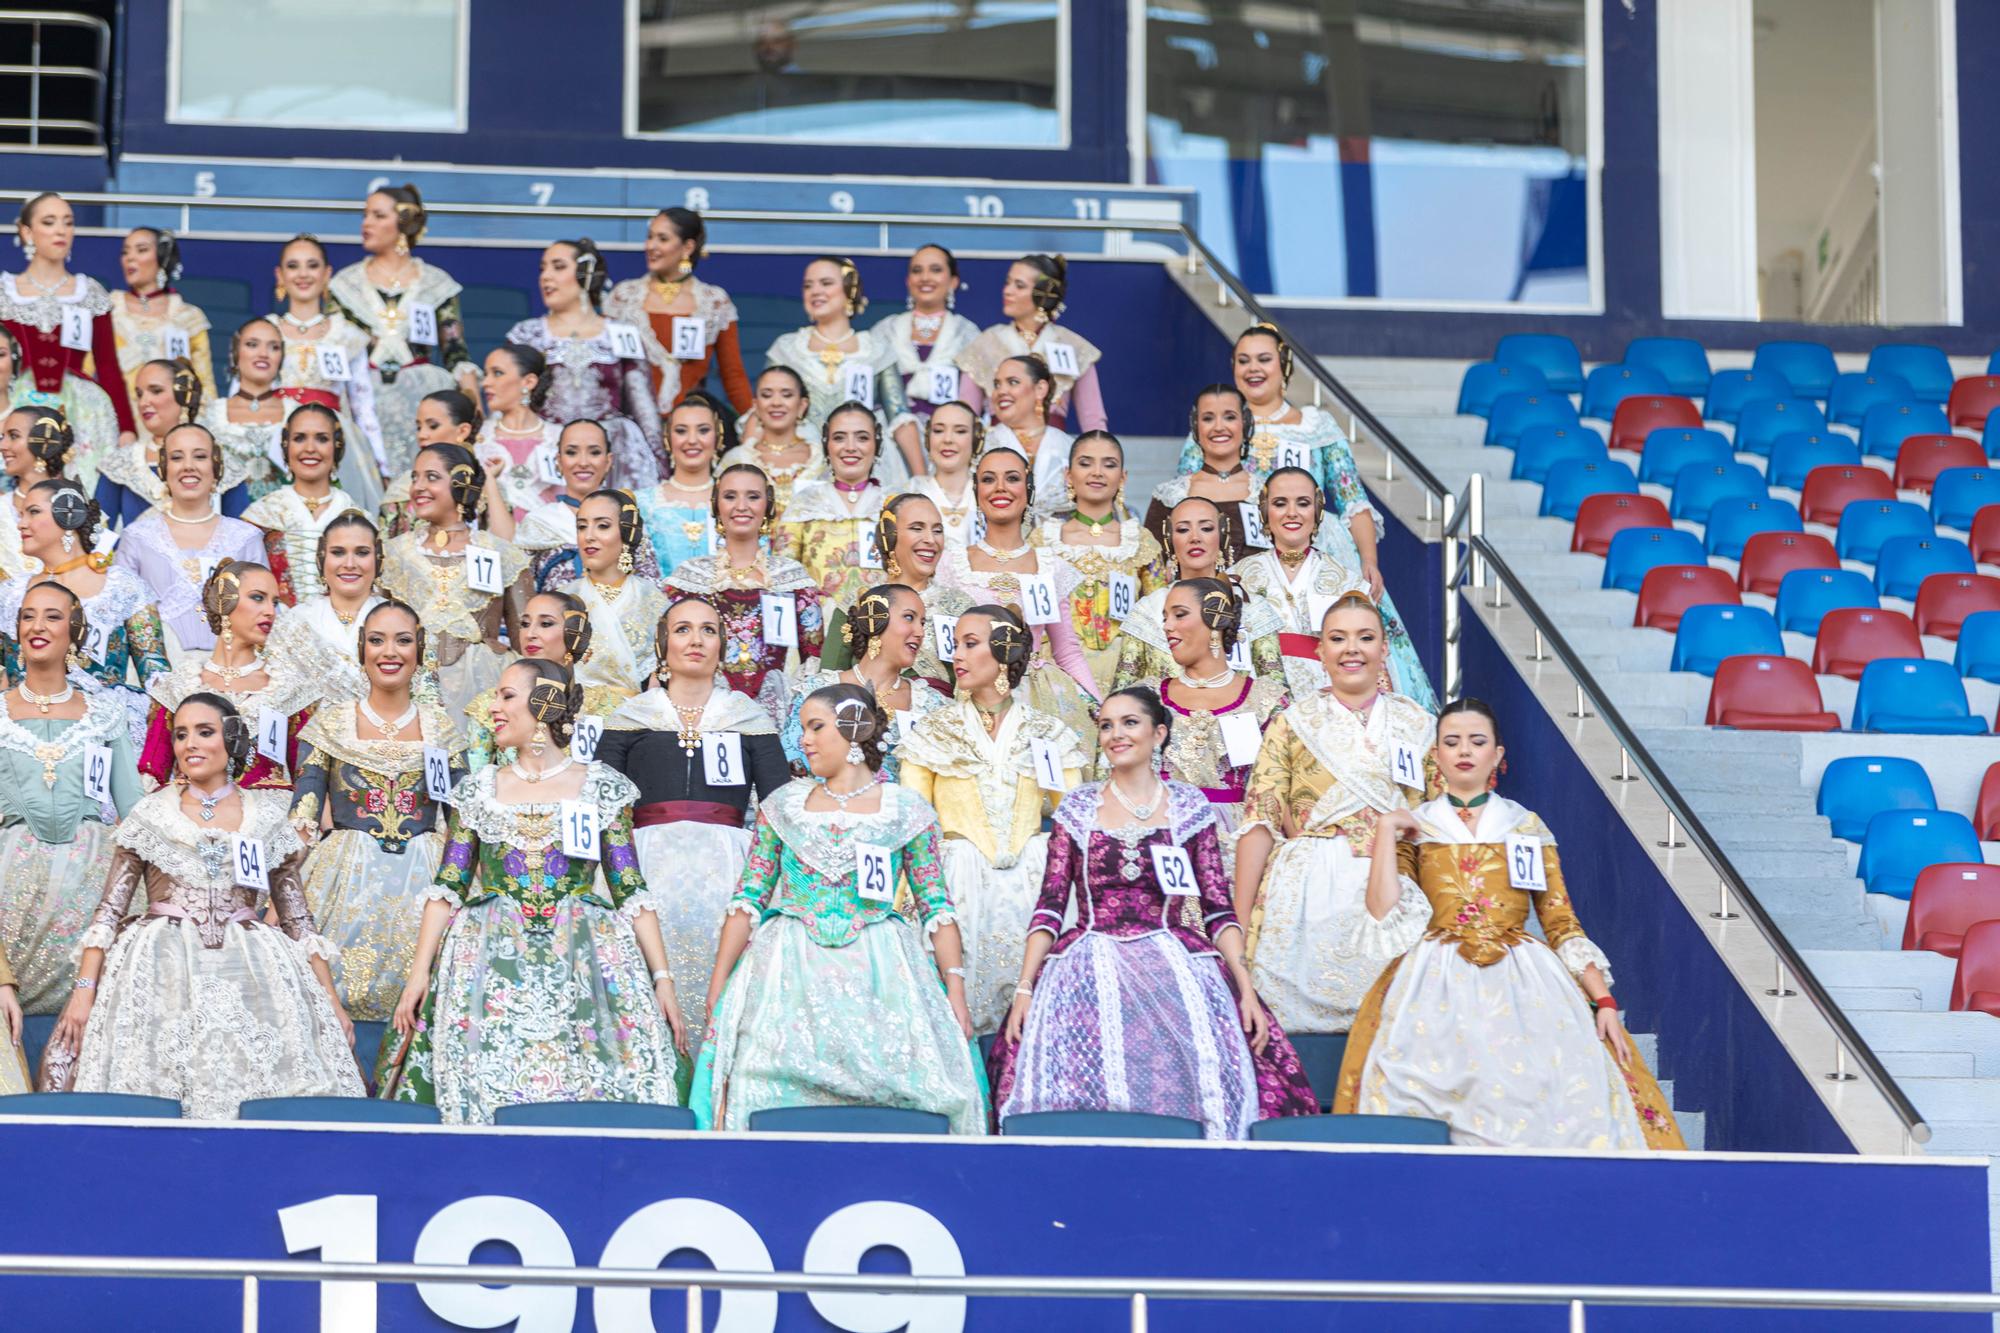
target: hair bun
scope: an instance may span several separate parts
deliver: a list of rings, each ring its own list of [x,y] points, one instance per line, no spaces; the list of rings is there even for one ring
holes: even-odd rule
[[[878,731],[875,712],[866,701],[858,698],[843,698],[833,702],[831,706],[836,728],[844,739],[857,744],[873,740]]]
[[[66,532],[75,532],[90,526],[92,519],[92,507],[89,500],[79,488],[65,486],[54,493],[50,501],[51,517],[59,528]]]

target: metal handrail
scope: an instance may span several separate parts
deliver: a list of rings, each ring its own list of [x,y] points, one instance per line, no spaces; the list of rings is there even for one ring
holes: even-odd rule
[[[26,23],[31,29],[31,60],[27,66],[9,65],[0,68],[0,74],[29,77],[29,116],[0,122],[6,128],[27,128],[29,148],[41,147],[41,129],[88,130],[95,141],[92,146],[104,147],[106,136],[104,123],[109,75],[110,24],[99,17],[78,12],[0,9],[0,23]],[[65,119],[44,120],[40,114],[42,78],[47,77],[92,79],[96,85],[94,123]],[[46,26],[78,27],[93,30],[97,37],[97,68],[46,65],[41,62],[42,28]]]
[[[1273,1280],[1182,1278],[1108,1278],[727,1272],[692,1269],[485,1265],[0,1255],[0,1275],[217,1280],[242,1284],[242,1329],[251,1333],[259,1326],[262,1281],[540,1286],[545,1287],[685,1290],[687,1330],[700,1333],[704,1291],[845,1292],[896,1295],[1124,1300],[1128,1305],[1133,1333],[1143,1333],[1151,1300],[1516,1305],[1566,1305],[1573,1333],[1580,1333],[1588,1306],[1617,1307],[1904,1312],[1935,1314],[2000,1314],[2000,1294],[1977,1292],[1708,1287],[1628,1284],[1529,1284],[1362,1280]]]
[[[1498,605],[1504,605],[1502,584],[1511,588],[1522,612],[1535,627],[1538,655],[1544,644],[1558,658],[1578,690],[1578,718],[1592,716],[1584,704],[1586,695],[1621,748],[1621,767],[1633,766],[1668,808],[1667,847],[1681,846],[1677,830],[1685,833],[1719,879],[1720,899],[1713,920],[1736,920],[1730,906],[1732,893],[1776,959],[1776,977],[1769,994],[1782,997],[1792,993],[1785,981],[1788,973],[1831,1031],[1835,1040],[1834,1069],[1822,1077],[1841,1083],[1856,1077],[1845,1069],[1849,1055],[1903,1125],[1907,1137],[1918,1145],[1929,1141],[1933,1133],[1919,1111],[1777,925],[1694,810],[1602,688],[1549,616],[1483,533],[1483,476],[1473,473],[1456,515],[1448,511],[1444,525],[1446,691],[1453,694],[1459,686],[1458,589],[1469,567],[1471,586],[1484,588],[1489,565]],[[1455,558],[1455,548],[1463,544],[1470,558]]]

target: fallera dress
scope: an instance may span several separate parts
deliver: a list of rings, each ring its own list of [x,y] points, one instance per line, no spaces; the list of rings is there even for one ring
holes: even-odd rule
[[[721,670],[732,688],[756,700],[776,722],[784,717],[791,697],[786,668],[820,656],[824,633],[823,604],[815,582],[799,561],[763,551],[751,567],[729,567],[726,554],[692,558],[668,574],[664,583],[670,595],[691,594],[714,606],[722,622]],[[797,648],[765,640],[761,598],[768,593],[789,597],[799,641]]]
[[[1121,646],[1120,637],[1125,616],[1118,615],[1113,605],[1112,586],[1114,575],[1132,579],[1131,606],[1170,583],[1166,559],[1158,542],[1134,516],[1117,519],[1119,540],[1114,546],[1063,541],[1063,528],[1067,513],[1045,519],[1036,533],[1039,547],[1074,568],[1082,578],[1067,600],[1072,627],[1102,696],[1113,688]]]
[[[127,569],[147,587],[166,634],[165,653],[175,663],[188,656],[206,657],[217,639],[207,622],[200,603],[201,589],[217,564],[226,559],[266,564],[266,549],[262,530],[237,518],[218,517],[207,540],[200,546],[184,547],[177,540],[177,525],[165,518],[166,510],[155,508],[126,526],[114,553],[114,567]]]
[[[95,595],[81,599],[89,631],[81,648],[82,664],[71,671],[71,678],[122,703],[131,723],[131,741],[135,751],[143,739],[148,702],[144,687],[154,677],[169,670],[161,621],[150,591],[129,569],[114,565],[105,572],[104,583]],[[21,601],[36,576],[22,576],[0,585],[0,625],[17,625]],[[20,680],[19,646],[11,635],[0,636],[0,669],[9,680]]]
[[[906,710],[890,710],[891,733],[885,740],[885,754],[881,770],[885,781],[895,782],[900,779],[900,752],[911,725],[933,712],[950,706],[952,698],[922,679],[906,678],[910,684],[910,707]],[[801,745],[803,734],[801,715],[804,701],[819,689],[842,682],[842,671],[823,669],[801,673],[789,698],[781,735],[784,751],[795,772],[806,772],[809,768]]]
[[[962,589],[933,579],[917,592],[925,607],[926,631],[913,672],[941,693],[950,694],[955,688],[955,677],[949,661],[940,651],[939,627],[946,617],[953,621],[974,603]],[[855,660],[852,648],[843,638],[849,615],[864,589],[843,595],[830,610],[819,660],[821,667],[833,670],[850,668]],[[909,584],[905,580],[890,579],[885,570],[884,578]]]
[[[0,273],[0,326],[13,334],[22,351],[23,364],[16,367],[10,391],[11,406],[58,406],[75,432],[77,448],[72,460],[73,474],[88,494],[94,492],[99,460],[117,447],[120,433],[138,431],[128,388],[119,366],[109,293],[88,275],[74,275],[58,294],[27,293],[24,274]],[[88,323],[88,350],[63,345],[64,311],[79,308]]]
[[[439,695],[448,713],[458,713],[482,691],[493,687],[513,654],[506,649],[502,631],[508,625],[517,625],[530,593],[527,558],[517,546],[480,529],[468,537],[468,548],[481,547],[497,560],[497,593],[481,592],[470,587],[466,551],[439,553],[428,543],[429,525],[420,523],[415,530],[390,539],[385,543],[380,587],[416,609],[426,629],[424,664],[436,677]]]
[[[1284,623],[1278,635],[1286,676],[1294,693],[1301,695],[1326,687],[1330,681],[1316,654],[1323,613],[1343,594],[1356,591],[1375,600],[1356,566],[1343,565],[1338,558],[1318,549],[1308,551],[1297,572],[1288,573],[1273,551],[1266,548],[1232,566],[1230,571],[1249,594],[1277,609]],[[1388,670],[1392,688],[1431,710],[1437,707],[1435,692],[1387,593],[1376,603],[1383,616],[1389,645]],[[1322,531],[1333,525],[1322,523]]]

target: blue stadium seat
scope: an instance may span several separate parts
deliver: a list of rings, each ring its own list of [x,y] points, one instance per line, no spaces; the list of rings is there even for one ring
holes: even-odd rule
[[[1783,377],[1774,373],[1749,370],[1727,370],[1714,373],[1708,387],[1703,412],[1704,419],[1733,423],[1739,421],[1743,407],[1754,401],[1789,399],[1795,397],[1794,390]]]
[[[1863,840],[1870,820],[1878,813],[1891,810],[1929,811],[1937,808],[1934,790],[1924,766],[1913,759],[1891,756],[1843,756],[1830,762],[1822,774],[1816,799],[1816,812],[1829,820],[1834,837],[1858,843]]]
[[[527,287],[515,285],[469,284],[462,289],[459,299],[465,339],[476,359],[482,360],[486,354],[503,343],[514,325],[540,312],[531,305]]]
[[[1767,478],[1770,485],[1799,491],[1812,468],[1824,465],[1858,465],[1861,461],[1859,447],[1848,436],[1821,431],[1784,434],[1772,442]]]
[[[1505,393],[1493,403],[1483,443],[1513,448],[1524,430],[1537,425],[1579,426],[1577,410],[1567,397],[1546,390],[1536,393]]]
[[[1641,366],[1657,371],[1666,378],[1672,393],[1693,398],[1700,397],[1707,392],[1712,376],[1706,352],[1699,342],[1685,338],[1647,337],[1630,340],[1626,348],[1622,363],[1631,366]]]
[[[1859,440],[1863,456],[1895,459],[1904,441],[1914,435],[1950,434],[1950,425],[1943,407],[1911,399],[1889,402],[1878,402],[1868,408],[1862,418]]]
[[[54,1014],[30,1015],[24,1017],[22,1044],[26,1066],[31,1072],[39,1070],[44,1050],[59,1016]]]
[[[1927,511],[1915,502],[1856,500],[1843,507],[1836,533],[1836,551],[1843,560],[1852,559],[1872,564],[1877,559],[1882,544],[1892,537],[1904,535],[1934,536],[1934,527]]]
[[[1851,730],[1926,735],[1980,735],[1988,731],[1984,718],[1972,716],[1962,681],[1949,663],[1923,658],[1880,658],[1865,665],[1855,699]]]
[[[1627,528],[1612,538],[1600,586],[1638,592],[1648,571],[1660,565],[1704,565],[1706,561],[1699,538],[1691,533],[1671,528]]]
[[[1331,1108],[1348,1039],[1345,1033],[1293,1033],[1287,1033],[1322,1112]]]
[[[1876,557],[1875,583],[1879,595],[1914,601],[1924,578],[1937,573],[1963,574],[1976,572],[1976,565],[1966,544],[1950,537],[1908,535],[1889,538],[1883,543]]]
[[[1866,370],[1874,374],[1891,373],[1900,375],[1910,384],[1917,399],[1942,405],[1947,401],[1956,377],[1944,351],[1929,345],[1901,343],[1883,343],[1871,350]]]
[[[1252,1122],[1248,1136],[1251,1141],[1306,1143],[1424,1145],[1449,1145],[1451,1128],[1445,1121],[1421,1117],[1355,1114],[1330,1115],[1277,1117]]]
[[[1714,430],[1667,427],[1647,432],[1639,460],[1638,480],[1643,483],[1671,486],[1683,467],[1698,463],[1725,464],[1734,462],[1734,452],[1727,437]]]
[[[1586,378],[1582,399],[1581,416],[1610,421],[1619,402],[1634,395],[1670,395],[1670,387],[1663,375],[1647,368],[1618,365],[1604,365],[1592,370]]]
[[[203,312],[210,322],[209,349],[218,384],[225,392],[234,373],[227,363],[233,335],[247,320],[270,313],[270,294],[268,286],[261,302],[248,282],[234,278],[203,276],[184,276],[173,284],[183,301]]]
[[[1990,414],[1982,430],[1982,448],[1988,458],[2000,459],[2000,414]]]
[[[1826,433],[1827,425],[1825,416],[1818,404],[1803,398],[1761,399],[1744,405],[1736,423],[1734,446],[1736,451],[1769,457],[1777,439],[1789,433]]]
[[[1783,631],[1816,636],[1822,619],[1829,611],[1846,608],[1879,608],[1879,598],[1868,575],[1854,570],[1793,569],[1782,576],[1776,601],[1776,616]]]
[[[2000,610],[1974,612],[1961,623],[1954,659],[1954,669],[1963,677],[2000,683]]]
[[[1514,455],[1510,478],[1540,483],[1544,481],[1550,468],[1559,462],[1570,459],[1601,461],[1608,458],[1608,451],[1601,433],[1591,427],[1542,424],[1530,427],[1522,432],[1514,447]]]
[[[694,1113],[686,1107],[618,1101],[561,1101],[504,1105],[495,1109],[494,1124],[504,1126],[526,1126],[596,1129],[691,1130],[696,1128]]]
[[[356,1061],[365,1078],[370,1078],[380,1051],[380,1045],[390,1024],[377,1020],[353,1020],[355,1038],[353,1047]]]
[[[1705,547],[1710,554],[1734,560],[1741,559],[1747,539],[1759,532],[1803,532],[1803,526],[1797,506],[1786,500],[1764,496],[1739,496],[1720,499],[1711,506],[1706,520]]]
[[[1981,863],[1984,858],[1971,820],[1956,812],[1891,809],[1871,817],[1862,839],[1857,871],[1867,891],[1907,900],[1918,875],[1931,865],[1945,863]]]
[[[1838,371],[1831,349],[1823,344],[1806,341],[1773,341],[1761,344],[1755,349],[1752,370],[1780,374],[1800,397],[1819,400],[1827,399]]]
[[[1773,614],[1761,608],[1736,605],[1699,605],[1684,610],[1676,632],[1670,670],[1689,671],[1712,677],[1722,659],[1740,654],[1785,655],[1785,645]]]
[[[772,1132],[834,1134],[942,1135],[949,1134],[949,1119],[942,1114],[906,1108],[845,1105],[841,1106],[800,1106],[775,1108],[752,1112],[747,1125],[752,1132]]]
[[[1751,464],[1729,462],[1716,464],[1693,463],[1682,469],[1675,477],[1670,504],[1670,516],[1704,524],[1714,504],[1726,498],[1763,498],[1768,494],[1763,473]]]
[[[1889,403],[1915,400],[1915,395],[1908,382],[1899,375],[1889,374],[1875,375],[1862,372],[1846,372],[1837,376],[1827,403],[1828,416],[1833,423],[1860,427],[1867,409],[1880,403]]]
[[[1566,336],[1551,334],[1510,334],[1500,338],[1492,362],[1502,366],[1529,366],[1541,371],[1549,388],[1564,394],[1579,393],[1583,387],[1582,363],[1575,343]]]
[[[239,1106],[238,1119],[245,1121],[294,1121],[328,1123],[373,1123],[440,1124],[440,1115],[437,1106],[411,1102],[385,1101],[364,1097],[313,1096],[285,1096],[244,1100]]]
[[[1527,367],[1501,366],[1490,362],[1476,364],[1468,368],[1462,380],[1457,412],[1484,417],[1488,415],[1495,400],[1501,395],[1516,392],[1537,393],[1548,392],[1549,386],[1541,372]]]
[[[1199,1139],[1203,1137],[1203,1125],[1198,1121],[1181,1117],[1135,1112],[1077,1110],[1028,1113],[1006,1117],[1001,1124],[1002,1135],[1077,1138],[1166,1139],[1172,1140]]]
[[[1947,469],[1938,475],[1933,486],[1930,505],[1932,518],[1937,525],[1964,531],[1970,531],[1975,516],[1982,507],[2000,502],[2000,468],[1957,467]]]
[[[1631,468],[1619,460],[1593,461],[1571,459],[1557,463],[1550,468],[1544,479],[1539,514],[1573,521],[1583,499],[1591,495],[1606,493],[1637,494],[1638,488]]]
[[[176,1099],[143,1095],[101,1092],[48,1092],[16,1094],[0,1096],[0,1117],[49,1116],[82,1117],[111,1117],[178,1120],[182,1115],[181,1105]]]

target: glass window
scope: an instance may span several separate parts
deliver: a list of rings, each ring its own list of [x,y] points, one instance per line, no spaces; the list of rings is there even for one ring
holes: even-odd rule
[[[1310,298],[1372,297],[1415,302],[1590,305],[1586,0],[1146,0],[1148,179],[1199,190],[1199,231],[1256,291]]]
[[[465,130],[464,0],[349,0],[334,6],[320,0],[176,0],[169,119],[174,121],[328,128],[458,132]]]
[[[1067,139],[1063,59],[1066,0],[788,0],[784,3],[746,3],[742,0],[636,0],[631,128],[635,134],[877,144],[1062,147]]]

